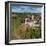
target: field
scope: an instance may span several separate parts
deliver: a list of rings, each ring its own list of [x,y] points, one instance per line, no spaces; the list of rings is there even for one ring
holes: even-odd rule
[[[11,18],[11,29],[10,33],[11,37],[10,36],[11,40],[22,39],[36,39],[41,38],[41,14],[39,13],[12,13]],[[34,24],[39,26],[34,26],[34,25],[30,27],[31,26],[27,24],[26,26],[25,22],[25,18],[29,18],[33,16],[32,15],[34,16],[34,20],[32,20],[37,22]]]

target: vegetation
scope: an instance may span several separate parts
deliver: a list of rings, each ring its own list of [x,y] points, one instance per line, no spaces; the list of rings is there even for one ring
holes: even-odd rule
[[[36,39],[41,38],[41,26],[40,27],[41,24],[40,19],[41,21],[41,18],[40,13],[33,13],[31,14],[32,13],[12,13],[11,26],[11,34],[10,32],[11,38],[12,40],[19,39],[34,39],[38,38]],[[25,22],[25,18],[29,16],[28,15],[32,16],[32,14],[35,15],[34,16],[34,20],[38,21],[37,22],[36,24],[40,24],[40,25],[35,27],[36,28],[30,28],[29,25],[25,25],[24,22]]]

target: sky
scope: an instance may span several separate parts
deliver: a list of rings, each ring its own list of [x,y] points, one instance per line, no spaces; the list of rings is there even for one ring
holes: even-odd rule
[[[41,13],[41,7],[39,6],[31,6],[30,4],[30,6],[18,5],[13,5],[11,6],[12,12],[22,13],[26,12],[24,13]]]

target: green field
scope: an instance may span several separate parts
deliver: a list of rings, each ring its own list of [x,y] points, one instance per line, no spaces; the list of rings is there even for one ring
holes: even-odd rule
[[[16,39],[38,39],[38,38],[41,38],[41,22],[39,22],[41,19],[40,13],[12,13],[11,17],[12,19],[11,19],[11,32],[10,32],[11,37],[10,38],[11,38],[11,40],[16,40]],[[23,23],[24,23],[26,17],[28,17],[28,14],[29,16],[32,16],[32,14],[34,15],[34,20],[36,20],[37,22],[36,24],[39,24],[40,25],[35,27],[35,29],[31,28],[29,26],[27,27]],[[22,25],[23,24],[23,25]],[[21,29],[21,30],[20,30]]]

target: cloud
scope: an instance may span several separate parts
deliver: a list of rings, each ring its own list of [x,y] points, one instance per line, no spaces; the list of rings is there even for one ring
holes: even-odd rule
[[[41,7],[34,6],[36,7],[32,6],[12,6],[11,9],[12,7],[12,12],[19,12],[17,13],[21,12],[19,13],[23,12],[21,13],[25,12],[36,13],[42,12],[41,11]]]

